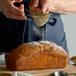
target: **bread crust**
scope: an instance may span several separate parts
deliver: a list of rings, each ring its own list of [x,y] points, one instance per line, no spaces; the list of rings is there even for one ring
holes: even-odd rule
[[[30,70],[34,70],[49,69],[58,69],[67,67],[68,63],[68,55],[63,48],[52,42],[38,41],[40,42],[34,42],[26,43],[22,44],[13,50],[9,53],[5,55],[6,65],[7,68],[14,71],[21,71]]]

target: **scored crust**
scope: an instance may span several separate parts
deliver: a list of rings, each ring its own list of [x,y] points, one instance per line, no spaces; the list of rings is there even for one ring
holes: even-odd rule
[[[54,42],[43,41],[40,41],[36,42],[31,42],[22,44],[13,50],[9,53],[5,55],[6,64],[7,68],[9,68],[11,70],[31,70],[40,69],[44,69],[55,68],[53,69],[58,68],[63,68],[67,66],[68,62],[68,55],[62,47],[57,45],[58,44],[52,43]]]

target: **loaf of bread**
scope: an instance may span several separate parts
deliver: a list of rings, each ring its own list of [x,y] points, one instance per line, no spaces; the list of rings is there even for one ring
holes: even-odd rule
[[[19,71],[34,70],[49,69],[58,69],[67,67],[68,61],[68,55],[63,48],[52,42],[46,41],[39,41],[37,42],[31,42],[22,44],[15,49],[13,50],[9,53],[5,55],[5,59],[6,65],[7,68],[13,71]]]

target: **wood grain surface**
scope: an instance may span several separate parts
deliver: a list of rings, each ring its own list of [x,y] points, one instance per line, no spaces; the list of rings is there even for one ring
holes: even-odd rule
[[[51,76],[52,73],[56,71],[63,71],[69,73],[76,73],[76,66],[70,65],[69,64],[66,68],[62,69],[52,69],[40,70],[35,70],[27,71],[23,71],[21,72],[29,73],[36,76],[49,76],[50,75]],[[5,67],[7,66],[2,65],[4,66],[0,66],[0,74],[2,73],[6,73],[11,74],[14,72],[9,70]],[[2,75],[2,76],[3,76],[4,75]],[[72,74],[72,76],[73,76],[73,75]],[[0,76],[1,76],[1,75],[0,75]]]

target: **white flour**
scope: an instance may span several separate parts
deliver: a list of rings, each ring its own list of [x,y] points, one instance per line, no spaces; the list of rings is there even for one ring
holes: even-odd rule
[[[33,26],[33,30],[34,30],[36,36],[43,38],[44,34],[44,31],[43,27],[37,26]]]

